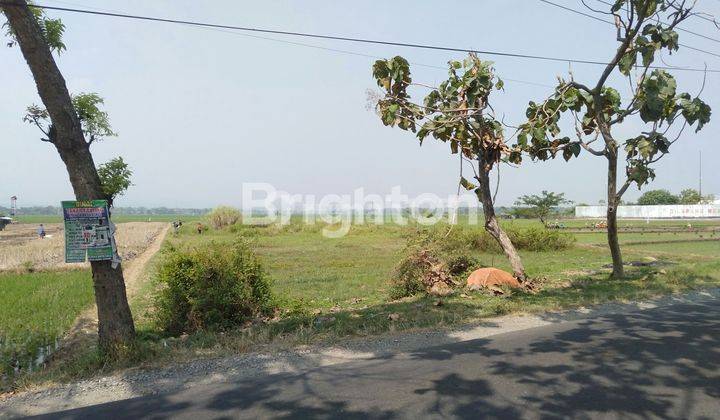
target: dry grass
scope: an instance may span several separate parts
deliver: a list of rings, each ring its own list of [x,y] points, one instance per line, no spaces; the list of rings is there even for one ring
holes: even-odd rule
[[[0,271],[37,270],[42,270],[64,268],[77,268],[87,266],[89,263],[64,264],[64,232],[61,224],[49,224],[45,226],[48,236],[44,239],[39,239],[36,234],[37,226],[28,224],[8,225],[4,231],[0,232]],[[160,222],[130,222],[117,224],[116,239],[121,257],[126,261],[131,260],[144,251],[159,233],[168,224]]]

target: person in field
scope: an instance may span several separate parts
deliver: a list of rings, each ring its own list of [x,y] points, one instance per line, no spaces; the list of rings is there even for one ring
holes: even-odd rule
[[[172,224],[174,231],[175,235],[179,233],[179,230],[182,225],[182,221],[178,220],[177,221],[173,221]]]
[[[37,230],[38,237],[41,239],[44,239],[46,235],[46,232],[44,227],[43,224],[40,224]]]

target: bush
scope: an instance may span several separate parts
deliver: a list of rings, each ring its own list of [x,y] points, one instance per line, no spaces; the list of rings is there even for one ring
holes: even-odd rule
[[[424,292],[429,292],[432,287],[437,283],[443,283],[449,286],[452,284],[452,279],[445,263],[438,258],[429,250],[417,248],[413,248],[394,270],[391,282],[390,293],[390,299],[398,299]]]
[[[551,230],[544,228],[530,227],[532,228],[521,229],[513,228],[505,230],[517,249],[537,252],[557,250],[563,250],[568,248],[573,245],[576,239],[574,236],[560,232],[556,230]]]
[[[450,286],[462,284],[469,272],[484,266],[475,255],[482,253],[502,253],[501,249],[493,237],[481,227],[456,226],[449,230],[446,226],[418,230],[406,237],[408,241],[404,255],[393,271],[390,283],[390,298],[395,299],[427,292],[434,283],[443,282]],[[573,236],[556,231],[543,228],[534,228],[520,229],[513,227],[505,227],[506,232],[517,249],[537,252],[568,249],[576,240]]]
[[[464,254],[451,257],[446,264],[451,275],[456,276],[460,276],[465,274],[471,271],[481,267],[482,265],[478,259]]]
[[[160,327],[167,332],[174,335],[202,330],[221,330],[238,326],[258,316],[272,313],[272,297],[270,287],[260,264],[247,242],[240,240],[231,245],[212,242],[190,250],[182,251],[171,249],[167,250],[161,263],[157,274],[159,282],[163,285],[156,298],[157,320]]]
[[[468,228],[456,226],[448,233],[447,228],[441,229],[435,229],[424,233],[429,243],[434,243],[437,248],[443,252],[457,254],[458,250],[466,253],[473,252],[502,253],[502,249],[494,238],[482,228]],[[504,229],[514,246],[519,250],[536,251],[534,252],[568,249],[575,241],[575,237],[559,231],[533,227],[521,229],[511,226],[505,226]]]
[[[214,229],[219,229],[236,224],[237,222],[241,220],[241,213],[236,209],[232,207],[224,206],[220,206],[212,210],[207,216],[208,221]]]

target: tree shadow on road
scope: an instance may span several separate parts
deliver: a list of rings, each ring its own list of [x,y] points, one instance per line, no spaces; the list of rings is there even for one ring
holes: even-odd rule
[[[673,418],[714,418],[720,405],[720,306],[708,304],[681,304],[668,307],[562,323],[406,353],[382,355],[368,360],[308,369],[296,374],[280,374],[182,390],[169,394],[145,397],[57,413],[52,417],[73,418],[108,415],[117,418],[213,417],[334,418],[456,417],[471,418],[585,418],[595,416]]]
[[[441,353],[434,349],[414,353],[413,357],[420,360],[447,360],[450,356],[466,368],[469,375],[480,376],[494,384],[491,398],[496,402],[507,396],[508,406],[523,407],[523,413],[533,413],[541,417],[583,417],[589,414],[669,418],[714,417],[720,407],[720,325],[717,321],[720,309],[710,305],[678,305],[670,308],[660,308],[622,315],[611,315],[577,322],[575,328],[552,331],[562,326],[542,327],[550,332],[545,337],[526,342],[524,332],[509,333],[492,342],[462,343],[444,347]],[[470,363],[478,353],[496,355],[477,366]],[[465,413],[468,406],[457,406],[456,414]],[[439,384],[435,398],[443,398],[443,392]],[[443,380],[456,379],[455,374],[448,374]]]

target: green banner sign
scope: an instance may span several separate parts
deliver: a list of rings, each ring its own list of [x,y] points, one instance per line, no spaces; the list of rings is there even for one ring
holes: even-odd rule
[[[108,200],[88,200],[86,201],[62,201],[65,231],[65,263],[72,263],[90,261],[113,260],[113,243],[109,217]]]

